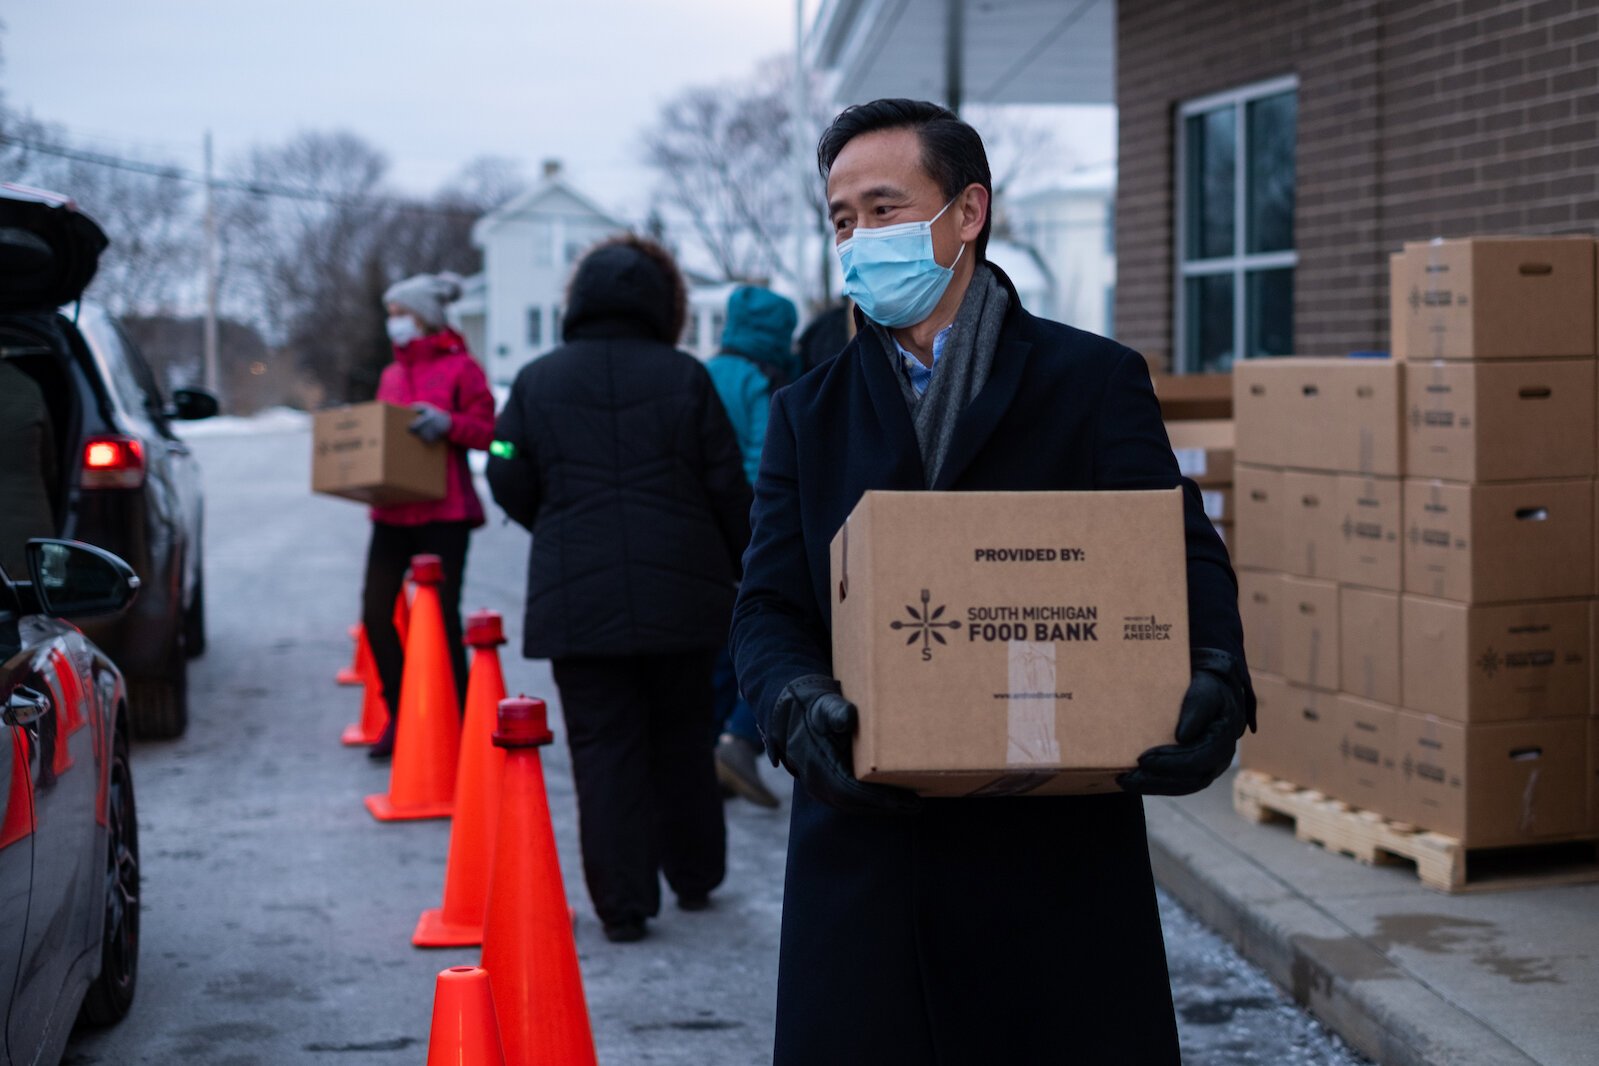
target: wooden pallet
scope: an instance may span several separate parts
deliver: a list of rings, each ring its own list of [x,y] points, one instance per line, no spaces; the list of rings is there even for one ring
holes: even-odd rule
[[[1235,778],[1233,788],[1234,810],[1252,823],[1292,822],[1296,838],[1352,857],[1368,865],[1412,864],[1424,885],[1450,893],[1583,883],[1599,881],[1599,840],[1573,840],[1554,844],[1492,849],[1469,849],[1455,838],[1397,822],[1257,771],[1241,770]]]

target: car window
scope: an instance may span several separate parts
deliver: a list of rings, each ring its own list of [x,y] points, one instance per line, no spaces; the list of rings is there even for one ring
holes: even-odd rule
[[[164,405],[152,374],[142,358],[120,329],[103,319],[86,317],[80,324],[80,329],[89,336],[96,349],[101,353],[110,379],[109,384],[128,413],[140,420],[150,423],[163,433],[167,431],[162,413]]]

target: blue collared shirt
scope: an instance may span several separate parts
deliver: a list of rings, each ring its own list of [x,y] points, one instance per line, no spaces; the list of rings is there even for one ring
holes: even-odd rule
[[[899,342],[897,336],[893,338],[911,386],[918,397],[922,396],[930,383],[933,372],[941,356],[953,327],[953,323],[939,331],[934,337],[932,347],[932,365],[925,365]]]

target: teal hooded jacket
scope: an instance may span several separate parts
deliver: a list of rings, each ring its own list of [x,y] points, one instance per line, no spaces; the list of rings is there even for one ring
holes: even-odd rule
[[[798,322],[797,308],[790,300],[765,288],[743,285],[730,294],[720,353],[708,362],[707,369],[737,437],[747,478],[753,486],[758,472],[761,452],[765,437],[774,376],[780,383],[794,379],[798,366],[792,347],[792,337]]]

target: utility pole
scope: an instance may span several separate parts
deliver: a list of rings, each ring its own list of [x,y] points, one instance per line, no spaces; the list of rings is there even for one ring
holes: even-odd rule
[[[958,115],[962,104],[964,65],[964,0],[946,0],[946,39],[945,60],[946,106]]]
[[[204,139],[205,196],[204,203],[204,261],[206,294],[203,343],[204,361],[204,384],[214,395],[219,394],[220,386],[218,360],[218,272],[216,248],[217,230],[214,195],[213,150],[212,133],[207,129]]]
[[[804,263],[809,222],[809,186],[811,178],[807,161],[808,151],[805,120],[808,113],[808,83],[804,53],[804,0],[794,0],[795,24],[795,50],[792,93],[790,138],[795,186],[792,209],[793,273],[800,305],[807,303]]]

